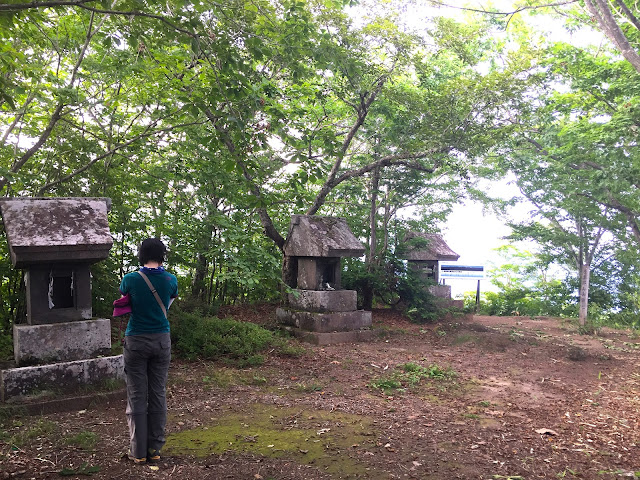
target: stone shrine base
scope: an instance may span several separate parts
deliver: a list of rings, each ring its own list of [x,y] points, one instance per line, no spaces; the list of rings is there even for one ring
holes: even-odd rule
[[[67,362],[109,355],[111,350],[111,323],[109,319],[94,319],[38,325],[19,324],[13,326],[14,352],[16,363],[19,367],[31,365],[61,362]]]
[[[372,312],[362,310],[335,312],[312,312],[295,310],[283,308],[277,308],[276,315],[278,322],[288,331],[301,340],[318,345],[341,343],[363,342],[371,340],[373,336],[370,329],[372,324]]]
[[[124,362],[123,355],[113,356],[27,367],[12,368],[0,371],[0,401],[5,402],[11,399],[16,399],[45,390],[66,391],[71,391],[83,385],[98,385],[110,380],[124,380]]]
[[[372,324],[372,315],[370,311],[359,310],[348,312],[327,312],[323,313],[292,310],[279,307],[276,311],[276,317],[279,323],[283,325],[296,328],[307,331],[323,333],[351,331],[370,328]]]
[[[370,341],[374,338],[374,334],[372,330],[360,330],[324,333],[305,331],[294,327],[284,326],[283,328],[288,331],[298,339],[305,342],[321,346],[326,345],[344,343],[351,343],[366,342]]]

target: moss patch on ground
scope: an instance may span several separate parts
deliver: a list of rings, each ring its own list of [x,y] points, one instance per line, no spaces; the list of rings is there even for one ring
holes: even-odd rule
[[[311,465],[337,478],[383,478],[381,473],[368,466],[365,457],[375,445],[376,437],[373,431],[371,421],[365,417],[338,412],[295,409],[255,404],[248,407],[249,413],[228,413],[201,427],[169,435],[164,450],[169,455],[190,455],[201,457],[226,452],[249,453],[271,458],[285,458],[304,464]]]

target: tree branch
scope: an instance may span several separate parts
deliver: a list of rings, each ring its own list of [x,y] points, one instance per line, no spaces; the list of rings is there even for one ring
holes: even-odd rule
[[[603,0],[584,0],[585,5],[600,27],[611,41],[620,51],[624,58],[632,64],[636,71],[640,73],[640,56],[634,49],[616,21],[608,4]]]
[[[250,172],[245,162],[239,158],[235,144],[226,131],[219,124],[219,118],[214,115],[210,108],[207,108],[203,111],[215,129],[221,134],[222,140],[232,156],[237,165],[241,168],[243,176],[248,184],[251,194],[261,201],[263,200],[262,192]],[[275,227],[274,223],[265,207],[257,207],[256,210],[259,216],[262,226],[267,237],[271,239],[281,251],[283,251],[285,240]]]
[[[175,130],[182,127],[199,124],[201,122],[194,122],[172,126],[159,130],[149,131],[162,120],[160,119],[147,127],[144,132],[125,142],[114,147],[93,159],[89,162],[71,173],[55,181],[47,183],[40,189],[38,194],[41,196],[46,191],[68,180],[85,171],[97,162],[113,154],[139,140],[151,136],[164,132]]]
[[[379,94],[390,75],[395,69],[398,59],[396,58],[391,67],[385,74],[381,75],[376,82],[372,92],[361,94],[360,101],[360,105],[356,105],[357,117],[355,123],[353,124],[344,140],[340,151],[329,174],[325,183],[316,197],[313,204],[306,213],[308,215],[314,215],[320,208],[323,204],[331,190],[335,185],[331,186],[335,180],[342,163],[353,140],[366,119],[371,105]]]
[[[512,16],[523,11],[546,8],[550,8],[572,4],[578,2],[578,0],[569,0],[535,6],[525,6],[519,7],[512,11],[506,12],[495,11],[482,9],[478,9],[467,7],[456,6],[437,0],[429,0],[430,3],[440,6],[449,8],[478,13],[495,15],[500,16]]]
[[[636,29],[640,30],[640,22],[638,19],[624,2],[623,0],[615,0],[615,2],[630,21],[636,28]]]
[[[87,6],[81,3],[77,3],[78,7],[89,11],[95,13],[110,15],[114,15],[131,17],[134,16],[159,20],[175,30],[196,39],[200,38],[198,34],[181,28],[160,15],[153,14],[137,11],[129,11],[109,10],[99,9]]]
[[[606,191],[609,201],[607,202],[596,199],[591,194],[585,193],[585,196],[606,207],[612,208],[622,213],[626,217],[628,226],[629,226],[636,241],[640,244],[640,225],[638,221],[638,213],[623,204],[613,196],[609,190]]]
[[[437,154],[442,154],[447,153],[451,150],[450,146],[445,148],[435,149],[423,152],[398,154],[385,156],[376,161],[359,168],[347,171],[336,177],[323,186],[329,192],[338,185],[349,179],[359,177],[378,168],[401,165],[416,170],[428,173],[432,173],[442,164],[435,162],[433,167],[427,167],[421,164],[416,161],[412,162],[408,160],[417,160]],[[308,215],[314,215],[321,205],[316,208],[316,203],[305,213]],[[316,202],[320,196],[318,195]],[[326,198],[326,194],[322,199]]]
[[[13,12],[30,9],[45,8],[53,8],[63,6],[80,6],[89,2],[94,2],[98,0],[50,0],[52,1],[39,2],[35,1],[26,3],[12,4],[0,4],[0,12]]]
[[[24,165],[42,146],[49,138],[55,126],[62,116],[62,111],[66,105],[61,99],[54,110],[45,129],[40,136],[35,144],[16,161],[11,168],[10,172],[15,173],[21,169]],[[90,23],[88,28],[86,38],[72,71],[71,77],[66,87],[71,89],[75,83],[77,73],[83,60],[89,45],[93,37],[100,29],[104,24],[106,17],[102,19],[95,29],[92,32],[94,15],[92,14]],[[5,187],[8,182],[7,177],[0,177],[0,192]]]

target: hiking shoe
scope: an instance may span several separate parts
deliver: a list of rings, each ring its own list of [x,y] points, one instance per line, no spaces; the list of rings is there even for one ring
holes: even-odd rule
[[[158,461],[161,459],[161,455],[160,450],[154,449],[149,449],[148,452],[148,457],[147,457],[149,461]]]
[[[138,458],[134,457],[131,452],[132,451],[128,451],[127,455],[128,459],[132,460],[135,464],[142,464],[146,463],[147,459],[146,457]]]

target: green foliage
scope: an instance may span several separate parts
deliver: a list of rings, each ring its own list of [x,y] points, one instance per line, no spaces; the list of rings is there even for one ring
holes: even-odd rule
[[[0,362],[9,360],[13,358],[14,354],[13,342],[13,338],[11,332],[4,331],[0,333]]]
[[[27,444],[37,437],[45,437],[52,434],[56,431],[57,426],[54,422],[42,419],[38,419],[33,425],[24,426],[20,425],[19,432],[13,435],[8,435],[4,441],[10,445],[19,448]],[[13,422],[15,426],[18,426],[17,422]]]
[[[57,473],[61,476],[74,476],[81,475],[90,476],[96,473],[100,472],[101,468],[100,466],[91,466],[85,462],[80,467],[76,468],[71,468],[65,467]]]
[[[272,344],[276,350],[279,356],[285,357],[296,358],[303,357],[308,353],[306,348],[296,341],[295,342],[285,338],[279,338],[278,336],[274,336]]]
[[[89,431],[83,431],[73,435],[69,435],[64,437],[64,441],[67,445],[71,445],[79,448],[85,450],[94,450],[98,444],[100,439],[98,435],[93,432]]]
[[[352,22],[345,8],[352,0],[322,2],[267,0],[196,3],[171,0],[120,4],[120,14],[104,14],[73,6],[28,9],[19,14],[1,16],[0,61],[4,67],[0,85],[0,194],[10,196],[107,196],[113,200],[109,220],[115,243],[109,259],[93,267],[93,314],[108,317],[121,276],[137,267],[135,248],[147,235],[163,238],[170,245],[168,268],[178,274],[181,296],[213,315],[219,305],[277,300],[281,285],[281,252],[274,242],[287,228],[291,214],[304,212],[313,204],[324,213],[346,216],[359,239],[378,238],[365,264],[349,259],[343,285],[375,295],[377,302],[394,305],[400,300],[415,322],[430,321],[437,317],[432,299],[389,253],[407,228],[427,231],[445,219],[455,201],[475,194],[474,178],[517,171],[521,187],[552,216],[581,218],[589,229],[603,227],[626,240],[640,212],[637,151],[639,82],[630,65],[604,53],[555,44],[542,51],[516,17],[508,19],[513,36],[494,35],[493,28],[504,20],[459,22],[445,17],[432,19],[419,37],[400,25],[393,2],[381,2],[358,22]],[[618,263],[632,281],[607,286],[606,280],[615,276],[593,273],[592,312],[625,325],[637,325],[640,309],[634,261],[626,257]],[[572,306],[564,286],[503,286],[503,299],[488,298],[489,312],[567,312]],[[22,273],[11,268],[5,240],[0,237],[0,357],[8,349],[11,326],[25,317]],[[551,228],[545,221],[523,227],[516,233],[544,241],[557,262],[572,262],[571,248],[585,248],[585,237]],[[130,8],[143,15],[127,15]],[[553,203],[560,191],[562,203]]]
[[[399,296],[402,300],[405,307],[405,312],[412,321],[418,323],[427,323],[435,321],[440,317],[441,312],[436,302],[436,298],[427,290],[429,286],[434,285],[433,281],[423,278],[418,271],[407,269],[406,275],[400,279],[398,287]]]
[[[394,255],[388,255],[382,265],[368,265],[356,259],[351,259],[346,262],[347,268],[342,277],[344,287],[358,291],[359,302],[361,302],[364,289],[368,286],[372,287],[376,300],[387,305],[400,305],[411,320],[417,323],[425,323],[434,321],[441,317],[442,311],[437,305],[435,297],[428,292],[428,287],[434,285],[433,281],[426,279],[417,271],[406,267],[404,263]]]
[[[402,383],[398,380],[394,378],[379,378],[381,379],[376,379],[370,382],[368,386],[372,388],[381,390],[384,394],[388,394],[395,390],[399,390],[402,389]]]
[[[172,344],[177,354],[186,359],[228,359],[241,366],[249,366],[262,364],[263,359],[260,353],[270,346],[274,340],[273,333],[255,324],[227,319],[219,319],[215,317],[204,317],[196,313],[179,312],[170,317],[171,324]]]
[[[486,315],[503,315],[546,316],[571,317],[577,315],[576,285],[572,284],[570,280],[564,281],[551,278],[550,267],[552,259],[546,252],[542,254],[519,249],[514,245],[508,245],[497,249],[504,263],[490,270],[492,284],[498,288],[498,292],[488,291],[482,292],[478,309],[478,313]],[[465,308],[472,310],[475,308],[475,293],[466,293],[464,297]]]
[[[457,376],[456,372],[449,367],[444,368],[436,364],[432,364],[426,367],[410,362],[399,365],[393,373],[387,376],[373,380],[369,383],[369,387],[380,390],[384,393],[388,394],[395,390],[403,391],[419,384],[425,379],[438,380],[451,380]]]
[[[382,265],[368,265],[360,260],[351,258],[345,259],[344,264],[346,268],[342,274],[342,284],[345,289],[354,290],[358,293],[358,298],[359,306],[362,307],[362,299],[366,288],[372,288],[376,300],[385,305],[396,305],[400,299],[398,288],[399,279],[402,274],[403,265],[396,258],[389,256]]]
[[[562,281],[551,281],[541,285],[530,287],[522,286],[505,288],[497,292],[488,291],[481,293],[478,313],[484,315],[548,316],[565,317],[577,317],[577,305],[575,295],[575,290]],[[466,308],[475,308],[475,293],[466,293],[464,299]]]

